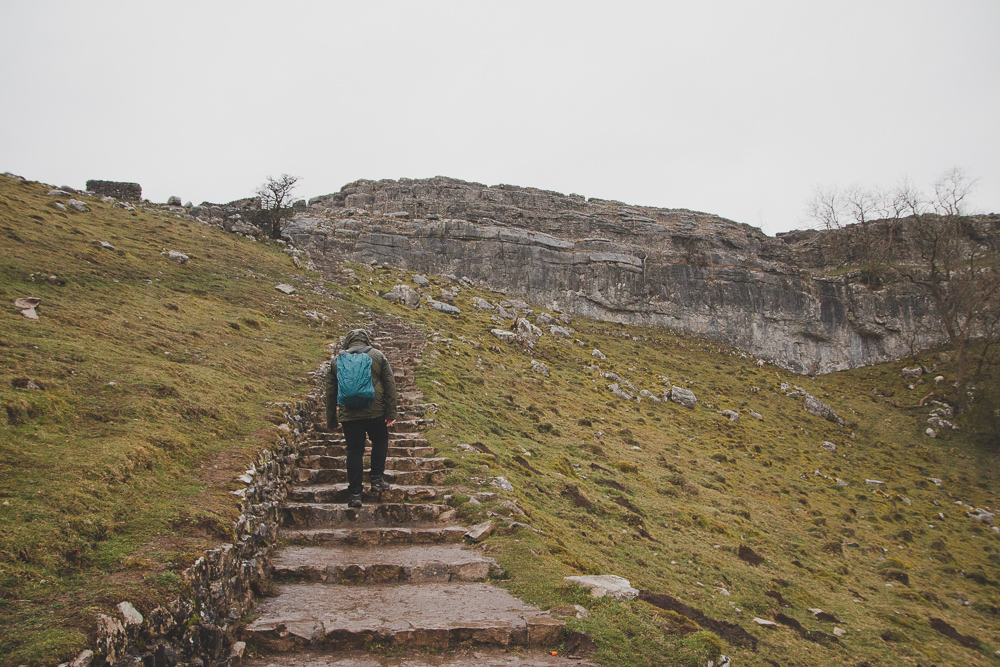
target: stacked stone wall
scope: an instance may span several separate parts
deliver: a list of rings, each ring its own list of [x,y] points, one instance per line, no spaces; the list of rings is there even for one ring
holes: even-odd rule
[[[126,601],[118,605],[118,613],[111,616],[98,614],[95,651],[85,651],[72,663],[72,667],[96,667],[124,665],[131,667],[235,667],[241,664],[245,646],[236,639],[243,618],[255,606],[255,597],[268,591],[267,573],[277,540],[280,507],[285,498],[298,452],[321,407],[319,383],[322,377],[322,366],[317,375],[317,390],[306,399],[286,406],[285,422],[279,426],[280,436],[271,448],[261,452],[252,466],[239,479],[246,485],[233,493],[241,500],[241,514],[234,525],[234,542],[205,552],[191,567],[181,573],[186,594],[142,614]]]
[[[119,182],[99,180],[88,180],[85,188],[89,191],[99,195],[110,196],[120,200],[142,201],[142,189],[140,184],[132,182]]]

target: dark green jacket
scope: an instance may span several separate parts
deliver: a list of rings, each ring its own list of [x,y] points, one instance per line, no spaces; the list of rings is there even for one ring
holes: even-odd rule
[[[396,420],[397,394],[393,373],[387,358],[381,351],[373,348],[366,353],[372,358],[372,377],[374,388],[374,400],[367,408],[351,408],[337,405],[338,384],[335,359],[331,361],[326,384],[326,395],[327,427],[331,429],[339,422],[379,418]],[[350,332],[343,340],[342,351],[371,345],[367,332],[359,328]]]

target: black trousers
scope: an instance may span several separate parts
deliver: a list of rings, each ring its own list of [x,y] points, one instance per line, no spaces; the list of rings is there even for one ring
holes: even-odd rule
[[[363,459],[366,436],[371,440],[371,456],[370,481],[374,482],[380,479],[384,472],[388,449],[389,433],[384,418],[374,418],[374,419],[356,420],[342,422],[346,442],[347,456],[346,462],[348,481],[348,492],[352,495],[362,494],[363,489]]]

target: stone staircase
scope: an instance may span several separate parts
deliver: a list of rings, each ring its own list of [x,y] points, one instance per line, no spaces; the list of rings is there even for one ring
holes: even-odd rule
[[[484,581],[498,566],[477,551],[462,548],[467,527],[459,525],[456,511],[444,503],[451,490],[442,485],[447,472],[444,458],[436,457],[421,431],[433,422],[412,378],[424,343],[421,334],[394,320],[377,321],[375,341],[392,363],[400,396],[399,419],[391,429],[389,455],[385,477],[393,487],[378,497],[365,492],[361,510],[347,509],[346,452],[341,432],[313,433],[300,455],[294,481],[282,510],[281,536],[287,545],[277,554],[271,574],[279,594],[262,601],[243,638],[257,655],[250,665],[334,665],[374,667],[380,665],[545,665],[582,664],[540,649],[557,647],[565,624]]]

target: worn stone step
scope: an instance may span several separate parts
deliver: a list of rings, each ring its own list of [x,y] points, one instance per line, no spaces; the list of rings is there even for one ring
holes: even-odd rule
[[[342,650],[323,652],[311,650],[272,654],[249,658],[243,661],[244,667],[597,667],[595,663],[574,656],[552,655],[548,650],[516,646],[507,648],[480,646],[466,648],[462,647],[444,652],[438,651],[431,653],[417,649],[398,648],[389,655],[380,655],[361,650]]]
[[[457,511],[447,506],[438,504],[386,503],[365,505],[360,509],[347,508],[344,504],[286,502],[281,509],[283,525],[289,528],[306,528],[360,526],[411,526],[432,524],[454,520]]]
[[[497,569],[496,562],[473,551],[464,550],[458,545],[384,547],[376,550],[356,547],[287,547],[280,552],[272,567],[272,577],[282,581],[312,581],[330,584],[442,583],[462,581],[482,581],[493,570]]]
[[[390,432],[389,437],[390,446],[404,447],[419,446],[425,446],[427,442],[426,438],[419,432]],[[309,439],[309,445],[345,445],[346,441],[342,433],[323,433]],[[366,448],[370,448],[370,443],[366,443]]]
[[[424,503],[442,499],[451,489],[437,486],[407,485],[397,485],[377,495],[370,494],[366,489],[362,495],[364,504],[375,502],[395,503],[420,502]],[[346,483],[326,484],[295,486],[289,487],[288,500],[293,502],[316,503],[347,503],[349,496]]]
[[[388,457],[428,457],[435,453],[435,447],[425,446],[416,446],[412,447],[402,446],[393,446],[390,444],[388,451]],[[346,445],[340,444],[327,444],[323,445],[312,445],[299,451],[304,456],[346,456]]]
[[[557,645],[561,639],[564,623],[519,600],[503,590],[484,583],[459,582],[415,585],[348,586],[317,583],[280,584],[280,595],[264,600],[257,610],[257,618],[246,629],[245,636],[263,651],[285,651],[306,647],[336,649],[360,648],[376,643],[386,646],[444,650],[464,643],[499,646],[522,645]]]
[[[440,470],[446,469],[446,458],[416,457],[387,457],[385,463],[385,470],[401,471]],[[299,468],[346,470],[346,456],[318,456],[308,455],[300,458],[297,464]],[[364,456],[364,467],[369,468],[369,456]]]
[[[404,471],[386,470],[383,477],[392,485],[439,485],[443,483],[447,470],[417,471]],[[346,470],[299,468],[294,471],[294,478],[296,482],[304,484],[330,484],[347,482],[347,475]],[[363,479],[368,480],[367,471]]]
[[[374,527],[340,528],[280,529],[278,534],[290,544],[308,545],[377,546],[415,544],[454,544],[461,543],[468,529],[460,526],[446,526],[444,527]]]

